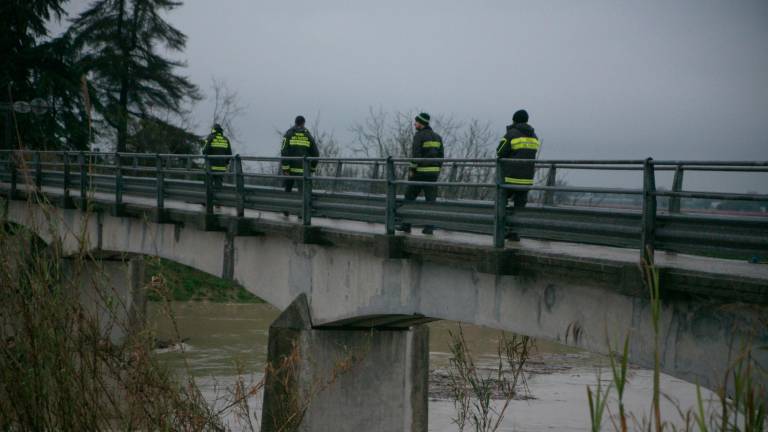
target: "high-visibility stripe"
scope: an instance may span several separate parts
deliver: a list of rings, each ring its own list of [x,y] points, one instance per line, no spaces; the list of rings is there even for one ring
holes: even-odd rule
[[[227,171],[228,167],[226,166],[211,166],[211,170],[214,171]]]
[[[211,142],[211,147],[218,148],[229,148],[229,141],[220,136],[216,136]]]
[[[511,140],[510,143],[513,150],[528,149],[534,150],[538,150],[540,145],[537,138],[529,137],[522,137],[516,138]]]
[[[442,144],[440,141],[426,141],[422,143],[422,147],[425,148],[440,148]]]
[[[436,166],[423,166],[421,167],[417,167],[416,170],[418,172],[440,172],[440,167]]]
[[[533,185],[533,179],[514,178],[510,177],[504,177],[505,183],[519,185]]]
[[[289,143],[290,146],[297,146],[306,147],[310,147],[310,143],[307,139],[306,141],[291,139]]]
[[[302,168],[290,168],[290,172],[293,173],[304,173],[304,169]]]
[[[281,169],[286,170],[290,169],[290,165],[281,165]]]

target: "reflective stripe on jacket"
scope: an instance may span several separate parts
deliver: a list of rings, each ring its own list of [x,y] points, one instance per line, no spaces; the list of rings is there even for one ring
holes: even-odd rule
[[[285,134],[282,141],[281,150],[281,156],[286,157],[319,157],[319,150],[313,137],[307,129],[303,127],[295,127],[289,129]],[[304,170],[302,160],[295,159],[281,161],[281,170],[287,171],[291,174],[303,174]],[[314,170],[318,161],[311,161],[311,169]]]
[[[431,129],[429,126],[425,126],[414,134],[411,157],[416,158],[438,158],[442,159],[444,156],[444,149],[442,137]],[[437,162],[431,161],[427,162],[418,161],[420,162],[411,162],[411,166],[417,172],[435,172],[439,173],[442,162]]]
[[[524,159],[531,160],[531,163],[502,163],[502,172],[505,183],[515,185],[533,185],[533,180],[535,172],[535,167],[533,162],[540,147],[540,143],[533,128],[526,123],[517,123],[507,127],[507,133],[501,140],[497,148],[497,157],[505,159]]]

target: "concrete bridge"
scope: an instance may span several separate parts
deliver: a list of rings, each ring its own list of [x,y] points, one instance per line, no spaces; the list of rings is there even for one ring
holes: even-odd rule
[[[63,187],[23,184],[11,187],[8,182],[0,183],[11,199],[5,201],[5,220],[28,227],[48,242],[58,236],[72,253],[84,247],[102,253],[160,256],[218,276],[233,279],[284,312],[270,330],[270,359],[286,353],[295,342],[310,360],[304,365],[292,391],[305,392],[313,377],[330,369],[341,354],[358,348],[366,353],[359,367],[342,376],[312,403],[304,419],[303,430],[322,430],[332,424],[336,430],[426,430],[428,348],[425,322],[444,319],[477,324],[550,340],[604,354],[630,336],[630,360],[637,365],[653,367],[653,341],[650,304],[638,262],[638,249],[528,238],[494,248],[487,234],[439,230],[435,236],[387,234],[386,224],[315,216],[309,226],[307,218],[285,217],[278,212],[223,205],[217,209],[166,198],[159,213],[157,199],[125,192],[116,207],[114,191],[89,190],[85,207],[73,208]],[[760,264],[656,250],[653,257],[661,280],[662,309],[660,331],[662,372],[711,388],[719,387],[728,368],[745,346],[768,346],[768,267]],[[277,419],[283,390],[273,382],[267,386],[263,430],[269,430],[269,421]],[[768,366],[768,351],[754,351],[757,363]],[[751,244],[760,244],[768,232],[765,222],[758,236]],[[55,206],[37,204],[42,196]]]

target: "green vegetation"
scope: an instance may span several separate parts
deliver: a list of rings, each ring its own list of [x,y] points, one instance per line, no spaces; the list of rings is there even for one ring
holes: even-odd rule
[[[147,294],[150,301],[160,301],[166,299],[173,301],[207,301],[221,303],[263,303],[263,300],[253,295],[237,283],[219,278],[178,263],[158,258],[148,258],[146,262],[146,272],[148,279],[152,281],[154,286],[161,286],[163,290],[149,290]]]

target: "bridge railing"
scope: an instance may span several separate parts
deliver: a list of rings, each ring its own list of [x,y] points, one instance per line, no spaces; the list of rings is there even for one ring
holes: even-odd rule
[[[216,206],[232,207],[238,217],[246,217],[250,210],[284,212],[300,215],[303,225],[311,225],[313,216],[384,224],[385,233],[394,235],[397,224],[434,225],[440,229],[491,235],[495,247],[504,247],[504,233],[512,229],[522,237],[709,255],[743,259],[768,256],[768,195],[685,190],[683,186],[684,173],[768,173],[768,162],[667,161],[641,160],[561,160],[533,161],[482,159],[440,159],[443,168],[438,182],[426,183],[408,180],[408,168],[415,158],[290,158],[245,156],[221,157],[195,155],[68,152],[2,151],[0,155],[0,178],[11,197],[21,188],[57,194],[64,205],[86,209],[91,201],[108,202],[119,215],[127,202],[152,206],[161,219],[168,207],[187,202],[202,206],[200,210],[213,215]],[[596,187],[574,186],[563,180],[563,172],[619,173],[621,182],[635,187],[600,186]],[[517,186],[504,183],[503,173],[505,164],[534,164],[537,175],[533,186]],[[410,185],[437,186],[441,194],[436,202],[406,201],[401,193]],[[531,204],[523,209],[508,209],[504,197],[507,190],[529,190]],[[732,205],[716,209],[696,205],[714,200],[730,203],[753,203],[753,212]],[[285,176],[280,167],[287,160],[300,162],[303,172]],[[656,187],[658,173],[674,176],[670,189]],[[211,164],[223,159],[229,162],[228,171],[211,170]],[[298,192],[286,193],[281,184],[290,179],[298,185]]]

